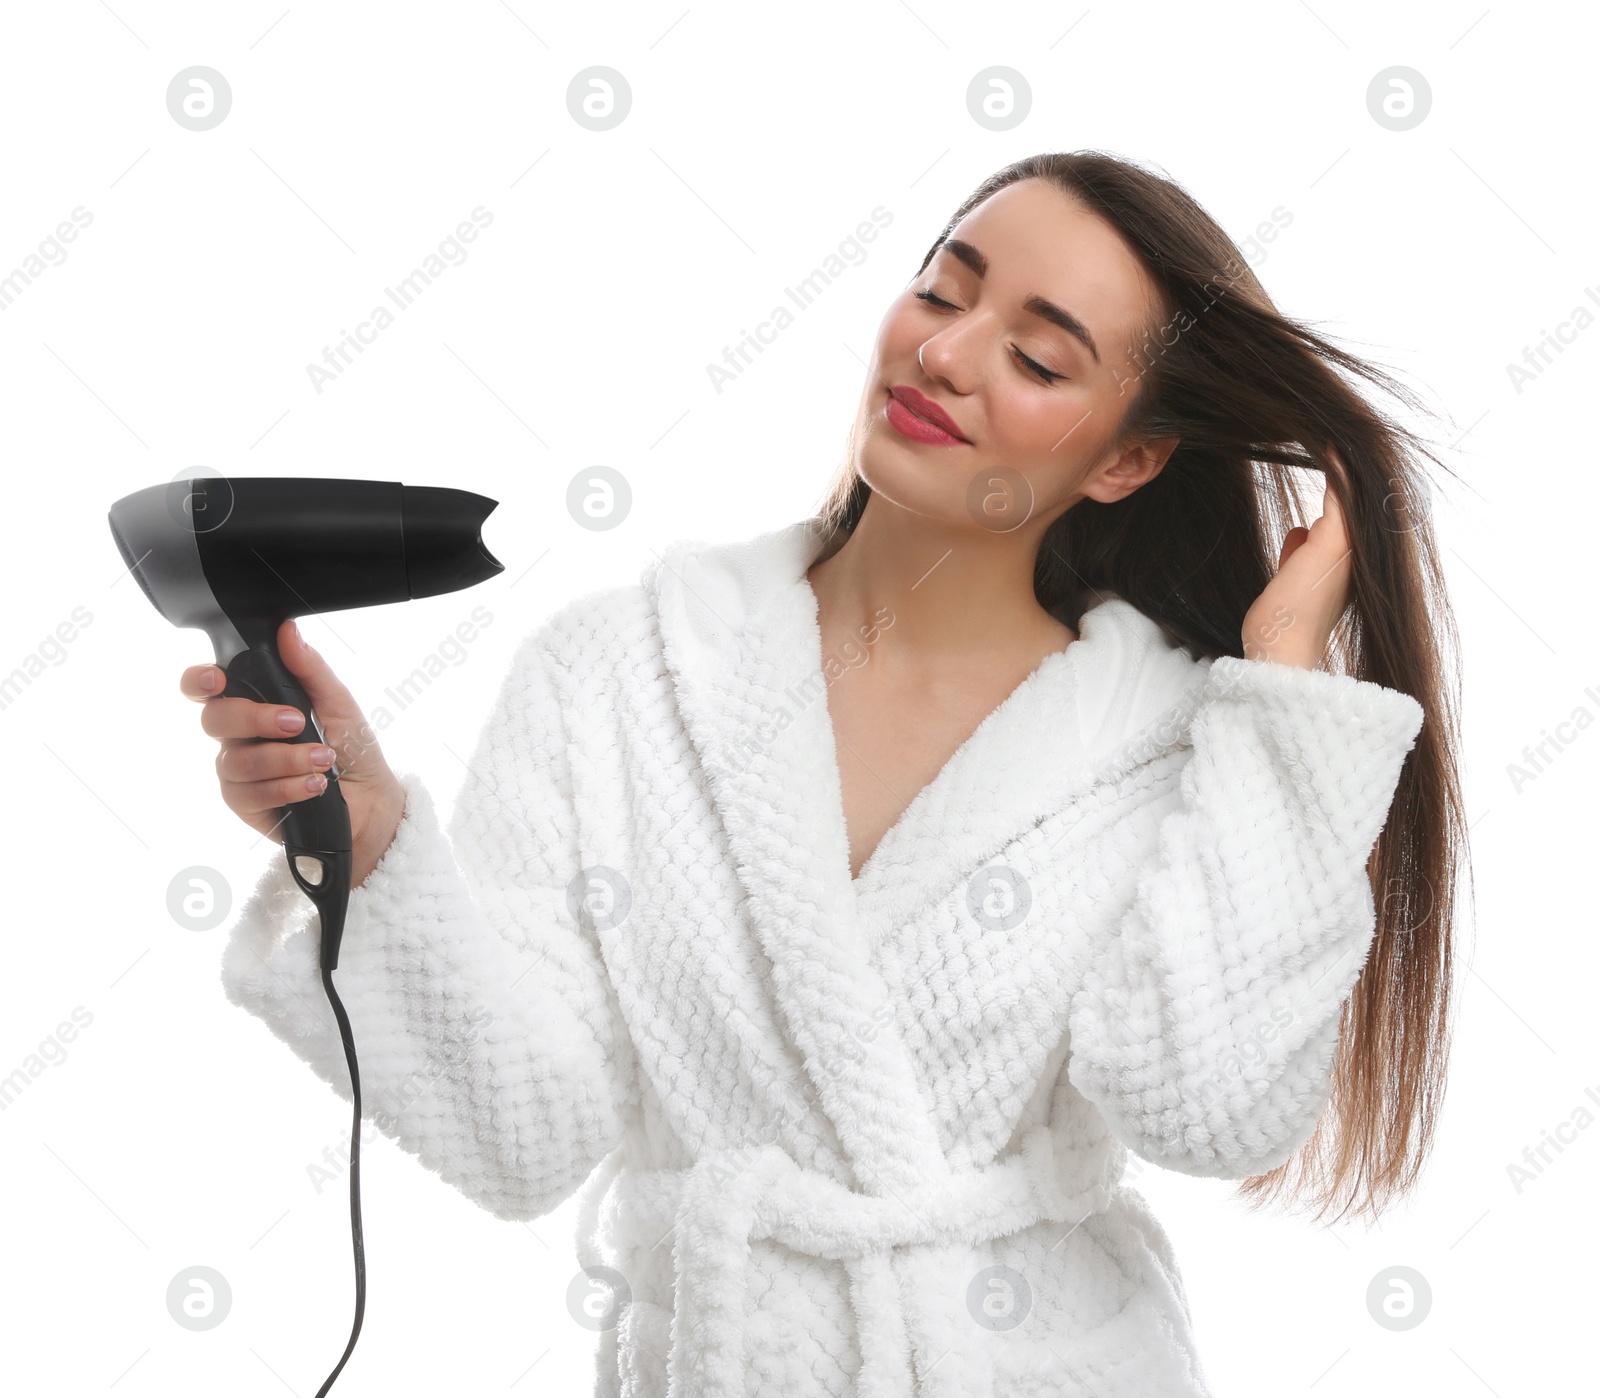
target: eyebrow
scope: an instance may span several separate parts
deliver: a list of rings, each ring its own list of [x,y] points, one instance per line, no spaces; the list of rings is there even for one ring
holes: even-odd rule
[[[1053,324],[1078,340],[1087,348],[1098,365],[1100,358],[1097,347],[1087,327],[1076,316],[1037,294],[1029,294],[1022,303],[1024,310]],[[985,276],[989,265],[986,256],[972,244],[952,237],[940,245],[973,271],[980,279]]]

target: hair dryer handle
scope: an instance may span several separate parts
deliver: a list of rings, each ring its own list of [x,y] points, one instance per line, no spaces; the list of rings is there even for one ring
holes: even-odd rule
[[[349,813],[336,773],[330,769],[326,788],[314,797],[278,808],[279,825],[291,873],[319,910],[322,930],[322,967],[336,968],[352,869],[352,840]],[[292,706],[301,712],[305,721],[299,734],[279,740],[293,744],[322,743],[323,738],[312,712],[310,699],[296,677],[285,666],[273,640],[255,642],[223,667],[228,680],[222,693],[226,697],[245,697],[256,702]]]

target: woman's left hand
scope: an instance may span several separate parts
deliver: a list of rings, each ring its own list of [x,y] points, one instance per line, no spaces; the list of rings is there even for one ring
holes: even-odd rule
[[[1247,614],[1241,630],[1245,658],[1269,660],[1315,670],[1321,662],[1334,629],[1349,600],[1351,553],[1343,515],[1330,483],[1325,486],[1322,515],[1308,528],[1295,526],[1284,539],[1277,572]],[[1348,475],[1332,448],[1327,453],[1342,475]]]

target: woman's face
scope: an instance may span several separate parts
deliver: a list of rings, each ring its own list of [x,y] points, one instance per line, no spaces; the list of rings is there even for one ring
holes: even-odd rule
[[[856,425],[856,468],[873,490],[904,509],[945,522],[1006,532],[1030,521],[1039,529],[1084,495],[1109,503],[1130,493],[1158,473],[1176,440],[1120,451],[1114,445],[1117,428],[1137,389],[1141,347],[1161,316],[1156,290],[1133,254],[1106,222],[1044,179],[1028,179],[1007,186],[968,213],[889,309],[881,325]],[[917,414],[929,412],[927,400],[949,417],[962,441],[928,426]]]

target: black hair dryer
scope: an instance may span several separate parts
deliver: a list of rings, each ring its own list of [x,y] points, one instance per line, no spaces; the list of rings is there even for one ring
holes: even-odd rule
[[[283,662],[277,647],[277,629],[289,618],[439,595],[472,586],[504,570],[482,543],[479,528],[498,502],[463,490],[364,480],[195,474],[138,491],[116,501],[108,514],[112,534],[126,564],[160,614],[177,627],[205,629],[227,680],[223,695],[294,706],[306,717],[299,735],[281,741],[322,743],[307,694]],[[280,808],[279,827],[292,876],[316,907],[320,923],[322,981],[340,1027],[352,1083],[351,1210],[357,1293],[354,1327],[344,1353],[316,1396],[323,1398],[343,1368],[360,1332],[365,1302],[365,1268],[359,1197],[359,1145],[362,1115],[358,1071],[349,1022],[329,974],[336,967],[350,892],[352,845],[348,811],[335,770],[329,770],[327,787],[315,797]]]

